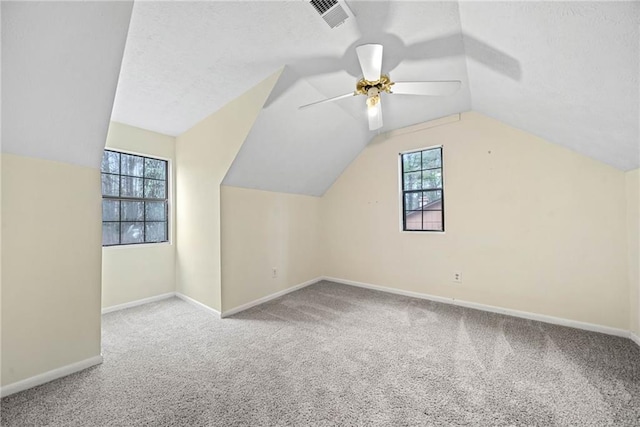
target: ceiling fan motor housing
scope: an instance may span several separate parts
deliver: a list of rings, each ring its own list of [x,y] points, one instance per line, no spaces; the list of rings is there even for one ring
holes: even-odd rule
[[[391,93],[391,86],[394,84],[387,75],[382,75],[379,80],[375,81],[369,81],[363,78],[357,82],[356,89],[355,93],[359,95],[372,96],[377,96],[380,92],[384,92]],[[376,92],[374,95],[369,92],[374,89]]]

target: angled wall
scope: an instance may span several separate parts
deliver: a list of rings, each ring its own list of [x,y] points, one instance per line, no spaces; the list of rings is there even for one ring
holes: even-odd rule
[[[323,197],[321,204],[324,268],[324,275],[354,281],[553,316],[623,329],[629,328],[629,288],[627,276],[627,247],[625,177],[623,172],[476,113],[463,113],[460,121],[420,131],[375,139],[347,169]],[[444,160],[446,233],[400,233],[398,152],[443,144]],[[452,283],[453,274],[462,272],[463,283]]]
[[[176,144],[176,183],[177,224],[176,287],[177,291],[214,309],[221,311],[220,212],[220,185],[271,91],[276,83],[282,70],[279,70],[247,92],[200,122],[188,131],[177,137]]]
[[[2,393],[6,394],[51,379],[61,372],[100,362],[101,236],[101,198],[99,165],[103,151],[133,2],[2,2],[2,266],[1,336]]]

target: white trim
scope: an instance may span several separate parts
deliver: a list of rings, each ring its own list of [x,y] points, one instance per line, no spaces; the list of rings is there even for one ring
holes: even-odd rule
[[[130,155],[141,157],[145,157],[169,162],[173,160],[171,158],[145,152],[146,153],[110,146],[105,146],[103,150],[118,152]],[[149,132],[154,132],[153,130]],[[163,134],[162,134],[164,136],[168,136]],[[170,138],[175,138],[174,136]]]
[[[38,375],[4,386],[0,390],[0,397],[4,397],[12,394],[32,388],[86,369],[88,368],[103,363],[103,358],[101,354],[87,359],[54,369]]]
[[[133,307],[158,301],[174,297],[176,295],[175,291],[163,294],[154,296],[133,301],[104,308],[102,310],[102,314],[104,314],[116,311]]]
[[[115,250],[147,248],[151,246],[151,247],[162,246],[170,246],[174,244],[170,241],[165,241],[163,242],[147,242],[131,244],[117,244],[105,246],[101,246],[103,250]]]
[[[441,144],[436,144],[438,145],[433,145],[421,148],[410,149],[400,152],[399,153],[399,157],[402,157],[402,155],[425,151],[438,148],[441,148],[445,147]]]
[[[628,338],[633,341],[636,345],[640,346],[640,336],[637,335],[633,332],[629,331],[628,334]]]
[[[600,325],[557,317],[528,312],[477,303],[446,297],[435,296],[427,294],[380,286],[361,282],[331,277],[324,277],[323,280],[329,281],[352,286],[375,290],[395,294],[433,301],[491,312],[558,325],[623,337],[630,338],[630,332],[626,330]]]
[[[181,299],[190,304],[194,305],[198,307],[206,310],[218,317],[220,317],[220,313],[219,311],[200,302],[179,292],[176,292],[175,295],[176,297]]]
[[[265,303],[269,301],[311,285],[323,280],[323,277],[318,277],[286,289],[277,292],[258,299],[248,303],[244,304],[223,312],[221,316],[223,318],[225,318],[258,305]]]

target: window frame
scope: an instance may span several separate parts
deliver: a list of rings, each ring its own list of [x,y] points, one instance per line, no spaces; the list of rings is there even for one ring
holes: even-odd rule
[[[401,233],[428,233],[445,234],[446,227],[445,212],[445,188],[444,157],[444,145],[435,145],[416,149],[407,150],[399,153],[398,158],[398,177],[399,199],[399,228]],[[404,168],[403,155],[427,151],[439,148],[440,152],[440,167],[435,169],[440,169],[442,182],[441,187],[426,190],[437,190],[441,191],[442,197],[442,207],[441,211],[442,229],[438,230],[410,229],[406,229],[405,202],[406,204],[405,194],[417,191],[425,191],[424,189],[404,191]]]
[[[115,196],[105,196],[101,194],[101,206],[103,200],[128,201],[147,201],[166,202],[165,216],[167,221],[148,221],[151,222],[166,222],[165,226],[166,240],[154,242],[141,242],[121,243],[122,239],[122,231],[120,228],[119,239],[119,243],[115,244],[107,245],[102,244],[102,248],[128,248],[145,246],[150,245],[168,245],[172,244],[172,205],[171,201],[172,197],[172,163],[171,159],[160,156],[137,152],[111,147],[104,147],[103,152],[108,151],[133,156],[140,157],[144,159],[156,160],[166,162],[165,173],[165,198],[158,199]],[[100,168],[100,177],[104,174],[109,175],[114,175],[120,177],[128,177],[146,179],[162,180],[155,178],[145,178],[143,168],[143,176],[138,177],[129,175],[117,174],[102,172],[102,168]],[[145,220],[141,221],[110,221],[101,220],[101,224],[108,223],[139,222],[143,222],[144,226],[144,231],[146,234],[146,209],[144,209]],[[120,181],[119,179],[119,193],[121,192]],[[120,169],[122,166],[122,160],[120,160]],[[121,211],[122,207],[120,207],[120,215],[122,215]]]

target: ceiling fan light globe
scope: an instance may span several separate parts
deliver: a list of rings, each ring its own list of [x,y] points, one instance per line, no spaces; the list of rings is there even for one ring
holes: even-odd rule
[[[374,95],[376,96],[369,96],[366,101],[366,104],[369,108],[374,107],[380,102],[380,96],[378,95]]]
[[[369,129],[372,131],[382,128],[383,124],[382,115],[381,103],[378,102],[374,105],[368,108],[367,111],[369,125]]]

